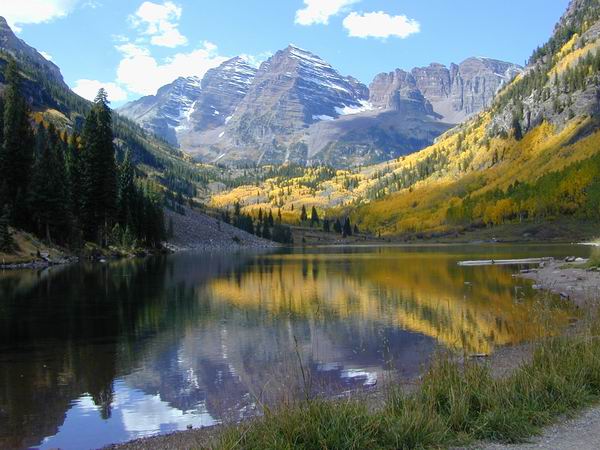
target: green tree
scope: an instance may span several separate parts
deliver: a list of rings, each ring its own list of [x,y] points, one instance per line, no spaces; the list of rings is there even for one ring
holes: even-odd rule
[[[83,190],[82,213],[85,232],[88,239],[96,241],[100,245],[106,245],[115,220],[117,197],[117,169],[115,159],[115,151],[113,142],[112,121],[112,114],[108,104],[107,95],[103,88],[99,90],[92,109],[87,117],[82,137],[84,149],[83,154]]]
[[[328,219],[324,219],[323,222],[323,231],[325,232],[329,232],[331,231],[331,227],[330,220]]]
[[[270,228],[267,222],[266,221],[263,225],[262,230],[262,237],[265,239],[271,239],[271,233]]]
[[[339,218],[334,222],[333,229],[336,233],[341,234],[342,232],[342,226],[340,221]]]
[[[273,218],[272,210],[269,210],[269,213],[267,218],[267,222],[270,228],[274,226],[274,216]]]
[[[53,125],[47,131],[41,123],[36,133],[36,161],[34,167],[29,200],[33,217],[36,223],[38,232],[45,237],[48,242],[52,242],[52,235],[65,231],[68,220],[68,205],[64,163],[62,143]],[[65,232],[59,234],[65,237]]]
[[[0,149],[0,178],[3,182],[5,201],[8,205],[12,214],[12,220],[15,225],[25,227],[31,224],[30,217],[28,212],[26,199],[31,177],[31,171],[33,163],[33,152],[34,140],[29,121],[29,108],[21,92],[21,80],[15,61],[11,60],[6,68],[5,75],[7,86],[4,92],[3,127],[3,144]]]
[[[10,214],[8,205],[5,205],[2,209],[0,217],[0,250],[7,253],[12,251],[13,243],[9,228]]]
[[[320,221],[317,210],[316,210],[315,206],[312,207],[311,216],[311,226],[318,225],[319,225]]]
[[[351,220],[347,217],[345,220],[342,233],[344,238],[352,235],[352,229],[350,221]]]
[[[136,198],[135,174],[129,151],[126,151],[123,161],[119,166],[118,195],[118,217],[121,224],[127,226],[132,223],[131,213],[134,209],[134,205]]]
[[[306,205],[302,205],[301,213],[300,217],[300,221],[303,223],[307,221],[307,212],[305,206]]]

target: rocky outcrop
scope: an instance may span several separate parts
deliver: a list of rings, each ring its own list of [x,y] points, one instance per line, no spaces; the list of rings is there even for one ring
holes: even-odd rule
[[[135,121],[148,130],[163,138],[173,145],[181,145],[194,131],[207,131],[225,124],[247,92],[256,70],[241,58],[234,58],[213,69],[209,70],[202,79],[197,77],[179,78],[172,83],[159,89],[156,95],[147,96],[133,102],[128,103],[119,109],[119,113]]]
[[[201,95],[201,80],[195,76],[187,78],[179,78],[172,83],[159,89],[156,95],[148,96],[127,104],[118,110],[120,114],[135,121],[150,131],[174,145],[178,145],[178,132],[186,128],[190,114],[195,103]]]
[[[363,102],[368,99],[368,88],[353,78],[342,76],[318,56],[294,46],[290,46],[284,50],[278,52],[261,66],[248,93],[237,109],[226,132],[231,138],[232,143],[237,146],[250,145],[271,145],[273,138],[283,143],[293,134],[316,122],[335,119],[349,110],[363,107]]]
[[[16,36],[11,29],[4,17],[0,17],[0,49],[10,54],[16,59],[27,63],[34,66],[47,77],[60,84],[64,87],[66,87],[59,67],[45,58],[34,48],[30,46]]]
[[[413,69],[410,73],[400,70],[387,74],[379,74],[370,86],[370,102],[385,109],[398,110],[408,107],[417,108],[422,113],[432,115],[446,123],[456,124],[489,106],[500,88],[515,77],[522,69],[517,65],[487,58],[470,58],[457,65],[452,63],[449,68],[435,62],[427,67]]]
[[[197,131],[209,130],[226,124],[231,118],[239,104],[245,97],[257,71],[239,56],[223,63],[219,68],[209,70],[201,81],[202,94],[193,107],[190,115],[188,126]]]

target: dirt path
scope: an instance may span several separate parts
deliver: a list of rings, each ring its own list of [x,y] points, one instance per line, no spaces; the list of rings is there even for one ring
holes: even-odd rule
[[[574,419],[564,421],[545,430],[542,435],[533,439],[528,444],[512,445],[503,445],[493,444],[471,447],[471,449],[490,450],[535,450],[539,449],[550,450],[596,450],[600,449],[600,407],[596,407],[588,410],[583,414]]]

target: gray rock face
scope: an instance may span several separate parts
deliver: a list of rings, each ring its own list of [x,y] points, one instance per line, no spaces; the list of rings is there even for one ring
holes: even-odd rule
[[[302,164],[325,163],[340,167],[377,162],[414,152],[432,143],[434,139],[453,125],[489,105],[500,86],[512,78],[519,68],[514,65],[489,59],[473,58],[449,68],[436,64],[408,72],[400,70],[377,76],[368,88],[354,78],[340,75],[331,65],[312,53],[291,45],[277,53],[255,70],[238,57],[209,72],[203,78],[198,96],[172,95],[159,102],[159,94],[125,106],[121,111],[149,129],[169,138],[202,161],[235,164],[275,164],[290,162]],[[172,103],[182,103],[183,107],[178,109]]]
[[[292,134],[322,120],[332,120],[344,114],[347,109],[360,108],[368,98],[368,88],[351,77],[343,77],[328,64],[316,55],[293,46],[289,47],[278,52],[261,66],[248,93],[237,109],[226,131],[232,138],[234,145],[269,145],[273,139],[284,141]]]
[[[36,49],[30,46],[16,36],[9,26],[4,17],[0,17],[0,49],[9,53],[16,59],[20,61],[25,61],[36,66],[43,73],[49,78],[65,87],[67,87],[64,81],[60,70],[58,66],[44,58]]]
[[[143,97],[136,101],[128,103],[118,110],[120,114],[133,120],[173,145],[179,144],[177,134],[186,127],[190,114],[195,103],[201,95],[201,80],[195,76],[188,78],[179,78],[172,83],[159,89],[156,95]]]
[[[456,124],[489,106],[498,90],[506,83],[512,80],[521,70],[520,66],[487,58],[469,58],[459,65],[453,64],[448,68],[440,64],[434,63],[427,67],[413,69],[410,73],[399,70],[389,74],[378,75],[370,87],[372,103],[388,109],[397,109],[402,100],[410,100],[416,103],[421,103],[425,114],[434,115],[446,123]]]
[[[190,115],[190,126],[197,131],[209,130],[226,124],[234,113],[237,107],[246,95],[251,84],[256,74],[257,70],[238,57],[225,62],[219,67],[208,71],[202,81],[202,94],[194,106]]]
[[[398,69],[391,73],[377,75],[370,86],[370,101],[373,106],[382,109],[401,112],[407,115],[429,115],[434,116],[433,106],[424,96],[419,89],[415,78],[412,74]]]
[[[207,72],[203,79],[197,77],[179,78],[172,83],[159,89],[156,95],[148,96],[127,104],[119,109],[119,113],[135,121],[148,130],[162,137],[173,145],[179,145],[191,132],[209,130],[224,125],[246,93],[256,71],[240,58],[234,58]]]

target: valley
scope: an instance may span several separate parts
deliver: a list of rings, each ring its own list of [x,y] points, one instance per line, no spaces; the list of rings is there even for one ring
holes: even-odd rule
[[[600,276],[600,0],[564,0],[562,15],[536,0],[513,9],[489,4],[490,13],[457,5],[426,8],[418,1],[399,6],[402,13],[371,10],[371,0],[303,1],[259,5],[243,2],[231,10],[219,3],[199,6],[188,0],[140,0],[136,11],[126,1],[74,2],[31,13],[30,3],[11,0],[0,8],[0,449],[187,448],[244,449],[473,448],[525,443],[541,433],[541,448],[552,424],[592,406],[584,444],[600,439],[596,405],[600,400]]]

